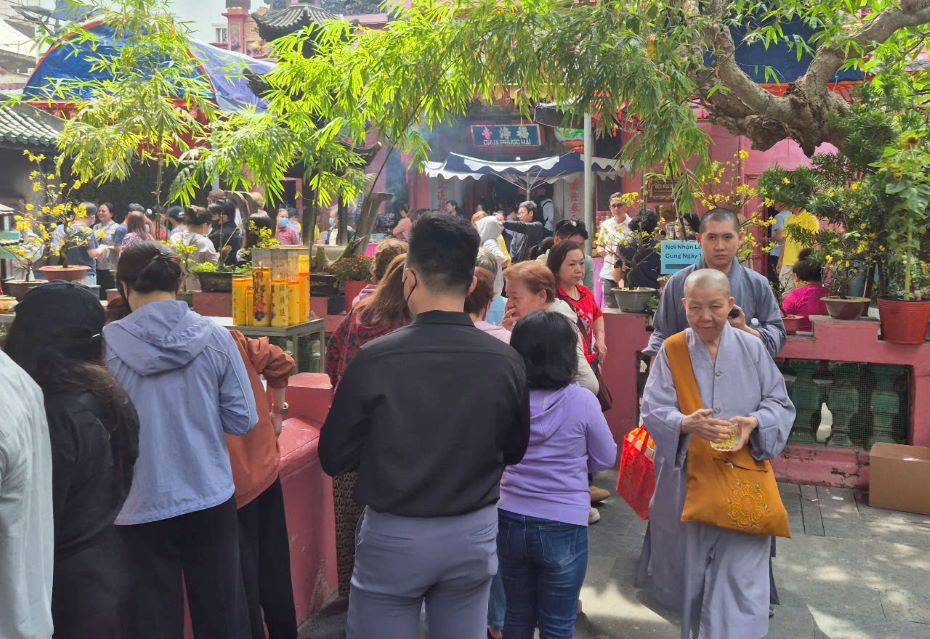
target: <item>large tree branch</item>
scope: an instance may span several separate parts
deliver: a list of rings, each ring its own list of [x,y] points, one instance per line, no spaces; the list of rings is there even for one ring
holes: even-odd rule
[[[846,42],[855,46],[865,55],[887,40],[897,31],[901,29],[930,23],[930,0],[901,0],[899,8],[884,11],[848,39],[843,41],[842,46],[822,46],[818,49],[805,74],[797,81],[802,90],[810,95],[827,93],[827,85],[844,63],[846,59],[844,52]]]
[[[790,121],[797,107],[790,98],[774,96],[756,83],[736,62],[736,46],[729,29],[724,22],[725,0],[711,0],[700,6],[693,0],[685,0],[685,11],[697,19],[700,11],[711,20],[705,23],[702,34],[703,45],[714,55],[713,68],[701,67],[694,75],[698,88],[699,98],[708,108],[710,119],[725,126],[735,133],[749,136],[757,148],[768,148],[779,140],[793,135],[785,121]],[[724,88],[714,91],[715,86]]]
[[[702,24],[701,41],[702,49],[694,52],[695,58],[702,60],[706,50],[715,56],[711,67],[698,61],[691,75],[696,82],[697,98],[707,108],[709,120],[724,126],[733,133],[748,136],[756,149],[765,150],[787,137],[795,140],[809,156],[825,141],[840,147],[844,142],[842,135],[830,126],[830,114],[843,112],[849,107],[843,98],[828,90],[828,84],[847,59],[844,52],[848,44],[856,47],[857,55],[866,55],[886,41],[898,30],[930,23],[930,0],[900,0],[896,8],[882,12],[873,20],[857,25],[858,30],[850,30],[848,37],[821,46],[815,54],[805,74],[789,86],[784,96],[775,96],[758,84],[736,63],[736,46],[725,20],[727,0],[682,0],[683,11],[698,24]]]

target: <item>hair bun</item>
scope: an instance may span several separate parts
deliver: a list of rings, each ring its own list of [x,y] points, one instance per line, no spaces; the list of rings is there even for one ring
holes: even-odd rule
[[[139,274],[133,287],[136,291],[144,293],[159,290],[163,291],[176,290],[180,281],[181,271],[178,259],[164,251],[159,250],[149,263]]]

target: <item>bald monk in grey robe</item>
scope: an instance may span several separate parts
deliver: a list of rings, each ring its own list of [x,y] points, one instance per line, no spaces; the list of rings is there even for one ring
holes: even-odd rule
[[[738,311],[735,317],[729,320],[733,327],[755,336],[763,342],[772,359],[780,352],[786,342],[787,336],[781,316],[779,304],[766,277],[739,264],[736,258],[744,236],[740,229],[740,219],[734,212],[723,209],[714,209],[703,216],[697,238],[702,250],[702,256],[697,264],[689,266],[673,275],[665,287],[654,320],[654,328],[647,346],[643,351],[645,355],[654,356],[666,338],[685,329],[688,325],[681,302],[685,279],[695,270],[711,268],[726,274]]]
[[[659,602],[682,611],[682,639],[760,639],[768,634],[770,537],[746,535],[701,524],[680,521],[687,491],[687,454],[690,437],[701,437],[713,443],[725,440],[730,434],[728,422],[737,422],[741,428],[737,449],[748,446],[753,457],[760,461],[774,458],[784,449],[796,412],[787,395],[784,379],[760,339],[730,326],[726,318],[734,304],[725,274],[705,268],[694,272],[686,279],[683,302],[690,328],[686,330],[688,346],[704,409],[687,416],[680,413],[668,358],[664,345],[659,351],[644,391],[642,410],[644,423],[655,441],[656,490],[650,509],[650,525],[641,554],[636,586],[649,589]]]

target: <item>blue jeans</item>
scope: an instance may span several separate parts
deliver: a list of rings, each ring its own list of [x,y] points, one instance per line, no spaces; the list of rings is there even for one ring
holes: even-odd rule
[[[532,639],[537,625],[540,631],[540,639],[572,639],[578,612],[577,603],[586,573],[588,550],[587,527],[515,514],[504,510],[499,510],[498,556],[506,595],[506,608],[504,635],[507,639]]]

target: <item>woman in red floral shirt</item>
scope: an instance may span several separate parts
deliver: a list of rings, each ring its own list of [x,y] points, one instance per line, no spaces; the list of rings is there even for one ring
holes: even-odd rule
[[[603,314],[596,302],[592,291],[581,284],[585,274],[584,253],[582,245],[572,241],[562,241],[550,251],[546,264],[555,277],[558,285],[557,297],[566,302],[576,314],[579,329],[581,333],[586,359],[593,368],[605,359],[607,354]]]
[[[412,319],[403,295],[403,272],[406,255],[402,254],[392,260],[373,295],[358,303],[345,317],[328,342],[325,360],[325,366],[334,387],[338,385],[346,369],[364,344],[410,323]],[[350,580],[354,565],[355,547],[355,531],[364,508],[354,501],[354,492],[357,479],[356,472],[333,478],[336,528],[338,589],[341,596],[348,596]]]

